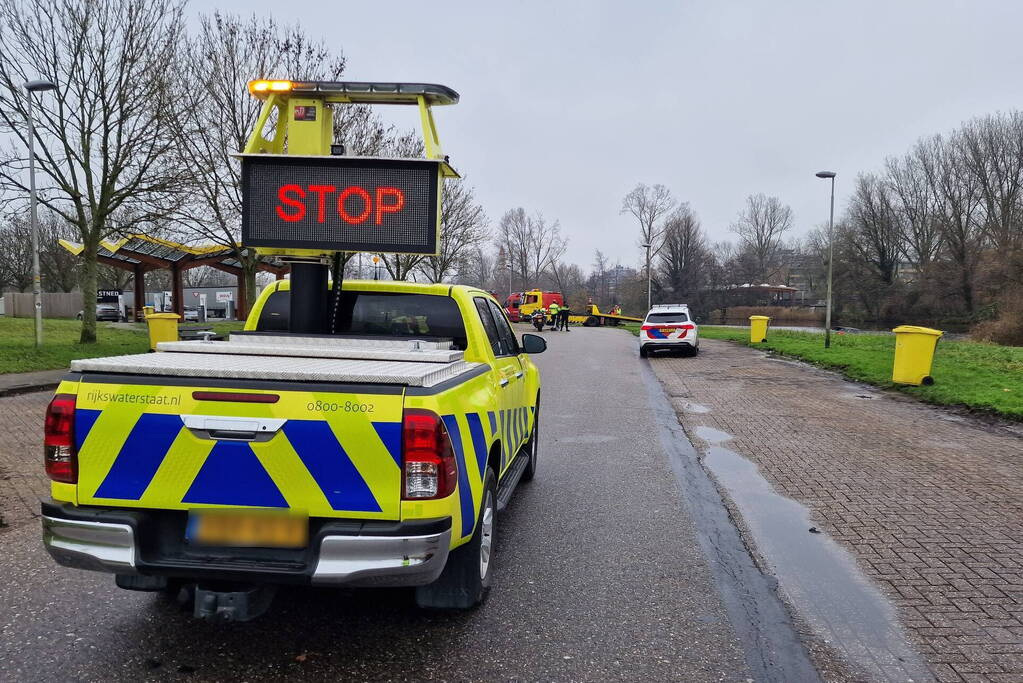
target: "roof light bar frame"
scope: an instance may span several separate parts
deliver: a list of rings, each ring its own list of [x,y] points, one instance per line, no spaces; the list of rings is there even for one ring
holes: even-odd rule
[[[256,124],[244,150],[244,154],[283,154],[288,120],[287,103],[291,97],[317,100],[332,104],[367,104],[412,105],[418,106],[426,155],[430,159],[442,161],[441,173],[444,178],[460,177],[449,164],[443,152],[432,111],[432,106],[454,105],[459,101],[459,93],[443,85],[420,83],[353,82],[268,80],[249,81],[248,88],[251,95],[265,102]],[[262,133],[276,110],[277,116],[273,137],[267,140]]]

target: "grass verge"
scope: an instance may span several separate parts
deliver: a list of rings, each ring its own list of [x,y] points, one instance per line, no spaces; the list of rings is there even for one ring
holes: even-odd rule
[[[144,352],[148,350],[148,334],[144,324],[126,324],[97,323],[97,343],[84,345],[78,343],[81,326],[80,321],[61,319],[43,319],[43,347],[37,350],[34,343],[34,320],[30,318],[14,318],[0,317],[0,374],[67,368],[72,359],[109,356]],[[241,329],[243,323],[237,322],[212,323],[211,327],[219,333]]]
[[[933,404],[964,407],[971,410],[1023,421],[1023,347],[1012,347],[978,342],[941,340],[937,347],[931,373],[935,380],[934,385],[917,387],[892,384],[891,377],[895,340],[894,335],[861,334],[833,335],[830,349],[823,348],[823,335],[804,332],[772,331],[763,343],[750,346],[748,329],[707,326],[700,326],[700,333],[704,338],[728,340],[808,362],[819,367],[836,370],[851,379],[888,389],[893,389]],[[627,329],[638,337],[639,325],[626,325]]]

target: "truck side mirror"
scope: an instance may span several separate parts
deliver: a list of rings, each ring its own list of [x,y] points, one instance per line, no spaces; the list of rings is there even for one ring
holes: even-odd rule
[[[544,352],[547,347],[546,341],[543,337],[533,334],[525,333],[522,337],[522,348],[524,353],[531,354],[536,354]]]

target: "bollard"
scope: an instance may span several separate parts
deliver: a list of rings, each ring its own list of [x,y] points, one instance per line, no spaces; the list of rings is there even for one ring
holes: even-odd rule
[[[750,323],[750,343],[760,343],[766,340],[767,332],[770,320],[768,316],[754,315],[749,317]]]
[[[150,349],[155,351],[158,342],[174,341],[178,341],[178,331],[177,327],[180,316],[174,313],[153,313],[146,316],[150,342]]]
[[[944,332],[928,328],[902,325],[891,330],[896,334],[896,344],[893,365],[892,381],[897,384],[918,385],[931,385],[934,381],[930,375],[936,344]]]

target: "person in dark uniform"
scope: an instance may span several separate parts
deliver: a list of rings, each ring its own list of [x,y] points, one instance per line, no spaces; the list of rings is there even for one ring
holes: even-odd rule
[[[569,317],[571,313],[570,307],[567,300],[560,309],[558,316],[558,326],[565,331],[569,331]]]

